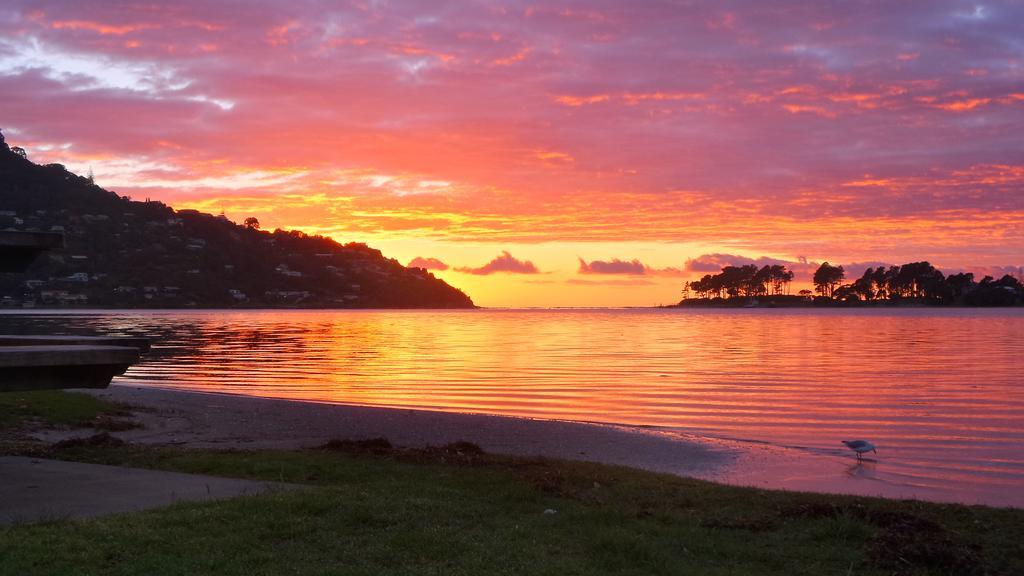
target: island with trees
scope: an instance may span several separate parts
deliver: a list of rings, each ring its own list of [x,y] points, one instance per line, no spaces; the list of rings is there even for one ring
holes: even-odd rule
[[[0,275],[0,307],[206,308],[244,307],[295,308],[474,308],[470,297],[422,268],[408,268],[362,243],[340,244],[332,239],[291,230],[263,231],[257,218],[249,217],[239,226],[226,218],[190,210],[175,210],[159,201],[136,201],[98,187],[91,176],[78,176],[58,164],[38,165],[31,162],[25,149],[8,147],[0,134],[0,230],[62,232],[65,246],[38,259],[24,275]]]
[[[684,282],[683,299],[672,307],[711,306],[847,306],[894,305],[1018,306],[1024,304],[1024,286],[1018,278],[1008,274],[998,279],[988,276],[976,280],[973,273],[963,272],[946,275],[928,262],[922,261],[895,266],[867,268],[860,277],[849,282],[843,266],[834,266],[825,261],[817,268],[812,279],[814,290],[802,289],[792,295],[791,290],[794,273],[783,265],[764,265],[724,266],[718,274],[707,274],[698,280]]]

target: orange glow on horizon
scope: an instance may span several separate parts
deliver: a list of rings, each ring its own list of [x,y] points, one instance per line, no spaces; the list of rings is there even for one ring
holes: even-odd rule
[[[1024,100],[1014,69],[1013,28],[993,23],[1020,21],[1015,8],[991,5],[976,13],[908,6],[880,29],[861,10],[807,7],[782,18],[752,2],[722,8],[698,2],[689,12],[658,3],[638,12],[580,3],[569,6],[468,5],[455,12],[426,3],[349,5],[318,9],[280,4],[241,14],[193,1],[117,6],[89,1],[58,4],[40,0],[28,6],[13,5],[0,22],[0,87],[6,96],[0,122],[9,143],[25,147],[34,162],[59,162],[120,194],[228,216],[237,222],[254,215],[268,228],[289,228],[377,246],[404,263],[418,257],[439,259],[452,267],[439,273],[486,305],[565,305],[655,304],[675,301],[682,278],[578,274],[578,261],[640,262],[652,270],[681,269],[686,261],[708,255],[758,260],[902,263],[926,258],[943,269],[1019,269],[1024,248],[1024,166],[1017,147]],[[465,275],[453,269],[479,267],[504,253],[537,263],[544,274]],[[921,34],[919,23],[926,16],[939,33]]]

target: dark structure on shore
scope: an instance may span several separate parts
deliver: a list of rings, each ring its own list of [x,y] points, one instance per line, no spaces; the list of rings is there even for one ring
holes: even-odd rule
[[[114,376],[124,374],[128,367],[138,361],[140,353],[150,350],[146,339],[61,336],[36,336],[12,335],[0,337],[0,392],[57,388],[106,387]],[[8,273],[23,272],[41,253],[63,245],[61,234],[0,231],[0,272]]]

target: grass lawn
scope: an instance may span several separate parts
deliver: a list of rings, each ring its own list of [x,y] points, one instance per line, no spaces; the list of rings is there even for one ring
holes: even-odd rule
[[[9,430],[18,426],[27,420],[33,419],[52,425],[75,426],[90,422],[102,417],[119,413],[120,407],[88,395],[58,391],[0,392],[0,430]]]
[[[423,574],[816,574],[1024,574],[1024,511],[746,489],[604,465],[485,455],[470,444],[423,450],[392,449],[384,442],[338,442],[325,449],[300,451],[219,451],[94,445],[54,447],[10,443],[0,446],[2,452],[304,484],[306,489],[85,520],[70,520],[0,529],[0,574],[22,575],[49,574],[333,574],[374,575]]]

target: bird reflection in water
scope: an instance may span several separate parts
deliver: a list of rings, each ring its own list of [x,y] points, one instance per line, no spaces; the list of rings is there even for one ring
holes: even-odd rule
[[[877,461],[872,459],[857,459],[853,464],[846,469],[846,474],[850,477],[856,479],[876,479],[876,475]]]

